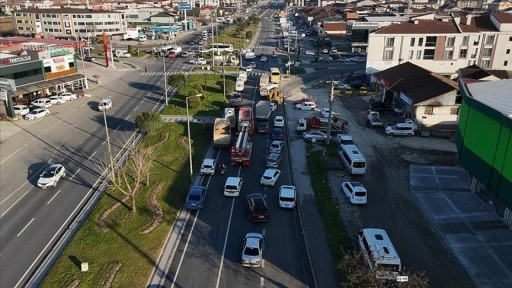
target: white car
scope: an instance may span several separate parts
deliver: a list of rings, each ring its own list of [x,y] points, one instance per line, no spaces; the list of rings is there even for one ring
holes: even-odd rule
[[[314,51],[310,50],[306,50],[305,53],[307,55],[315,55],[316,53]]]
[[[329,108],[321,108],[320,111],[321,116],[324,117],[329,117]],[[331,113],[334,114],[334,111]]]
[[[262,56],[260,59],[261,62],[266,62],[267,61],[267,57],[266,56]]]
[[[285,125],[285,121],[283,116],[275,116],[274,123],[274,127],[284,127]]]
[[[302,62],[296,61],[294,65],[295,67],[299,67],[301,63]]]
[[[366,189],[361,183],[357,182],[342,182],[341,187],[344,193],[347,197],[350,203],[355,204],[366,204],[367,202],[367,191]]]
[[[317,103],[308,101],[306,102],[299,103],[295,105],[297,110],[312,110],[316,109],[316,104]]]
[[[253,68],[251,66],[247,66],[245,69],[246,72],[251,72]]]
[[[277,169],[273,168],[269,168],[268,170],[267,168],[261,178],[260,183],[261,185],[270,186],[275,186],[275,185],[279,178],[281,174],[281,171]]]
[[[314,130],[310,130],[302,133],[303,139],[310,142],[313,140],[318,141],[325,141],[327,138],[327,134],[326,134],[321,131]]]
[[[63,177],[65,177],[65,168],[60,164],[52,164],[44,170],[37,182],[37,186],[41,188],[45,189],[49,187],[53,187],[57,186],[58,181]]]
[[[54,105],[58,105],[62,104],[66,102],[66,98],[65,100],[61,95],[53,95],[55,96],[50,96],[49,98],[53,106]]]
[[[250,62],[249,66],[253,68],[256,68],[256,63],[254,62]]]
[[[329,50],[327,49],[323,49],[322,52],[324,54],[329,54]]]
[[[273,102],[270,103],[271,111],[275,111],[277,108],[277,104]]]
[[[331,53],[337,53],[337,48],[336,47],[332,47],[331,49]]]
[[[260,267],[262,262],[263,256],[264,247],[265,245],[263,236],[261,233],[257,233],[251,232],[253,233],[247,233],[243,240],[243,246],[241,258],[242,265],[248,267]]]
[[[26,114],[24,117],[27,120],[33,120],[44,117],[50,114],[50,111],[46,109],[42,108],[38,108],[36,109],[35,109]]]
[[[207,61],[203,58],[199,58],[197,59],[192,59],[190,60],[190,64],[199,65],[206,65],[207,63]]]
[[[112,108],[112,103],[111,99],[107,98],[105,98],[98,102],[98,110],[102,112],[103,111],[107,111]]]
[[[284,142],[279,140],[274,140],[271,144],[269,148],[269,153],[276,153],[280,154],[282,151],[284,144]]]
[[[216,160],[214,159],[206,158],[208,159],[204,159],[203,162],[201,166],[200,173],[203,175],[214,175],[215,171],[216,164]]]
[[[35,106],[42,108],[48,108],[52,106],[52,103],[50,99],[48,98],[40,98],[31,102],[32,105]]]
[[[74,93],[68,92],[66,92],[59,95],[60,96],[65,100],[68,101],[72,101],[77,99],[77,95]]]
[[[14,110],[14,114],[19,116],[23,116],[29,113],[30,111],[29,107],[26,105],[17,105],[13,106]]]
[[[280,187],[279,194],[279,207],[282,208],[287,208],[292,209],[295,207],[296,199],[296,188],[293,186],[288,185],[284,185]]]

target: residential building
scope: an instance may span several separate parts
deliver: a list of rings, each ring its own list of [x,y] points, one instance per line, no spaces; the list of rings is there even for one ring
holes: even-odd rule
[[[508,227],[512,229],[512,100],[510,92],[512,88],[512,79],[503,71],[490,71],[474,66],[469,69],[461,69],[459,75],[458,82],[462,98],[456,142],[461,166],[465,168],[471,177],[471,189],[491,206],[494,211],[503,218]]]
[[[456,131],[457,120],[460,104],[460,100],[457,96],[458,92],[457,83],[441,75],[427,70],[410,62],[406,62],[388,69],[373,74],[371,78],[371,85],[377,92],[377,101],[383,102],[385,106],[407,119],[411,119],[423,130],[428,129],[433,133],[437,133],[441,136],[446,136]]]
[[[52,38],[56,37],[69,38],[76,38],[80,35],[95,36],[105,33],[109,35],[126,33],[127,23],[126,24],[125,14],[121,12],[84,9],[64,8],[58,9],[41,9],[30,8],[15,11],[14,16],[15,26],[17,34],[30,36],[39,35],[45,38]]]
[[[380,28],[393,24],[397,24],[403,22],[408,21],[408,18],[404,17],[392,16],[365,16],[359,21],[349,21],[347,24],[347,35],[351,40],[351,48],[352,52],[356,52],[366,54],[367,52],[369,34],[374,31]]]
[[[502,70],[512,70],[512,14],[497,12],[484,14],[478,16],[468,15],[464,17],[447,17],[435,18],[433,14],[413,18],[409,21],[387,26],[370,33],[369,37],[366,72],[370,74],[387,69],[407,61],[411,62],[430,71],[455,78],[457,69],[476,64],[485,69]]]

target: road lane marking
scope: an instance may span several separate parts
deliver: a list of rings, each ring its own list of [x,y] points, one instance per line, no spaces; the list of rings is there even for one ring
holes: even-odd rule
[[[94,151],[92,155],[87,159],[90,160],[91,160],[91,159],[97,152],[98,151]]]
[[[25,226],[16,236],[19,237],[25,230],[35,219],[36,218],[32,218]]]
[[[38,176],[42,173],[40,172],[46,168],[46,165],[34,173],[34,175],[23,183],[20,187],[13,192],[0,202],[0,204],[2,204],[12,196],[26,184],[35,177],[40,177]],[[47,163],[47,164],[51,163],[53,156]],[[1,218],[4,214],[5,214],[6,210],[4,213],[0,215]],[[20,200],[17,200],[13,205],[17,202]],[[8,210],[12,208],[13,207],[9,207]],[[23,197],[26,193],[22,196]]]
[[[0,219],[2,217],[9,211],[29,192],[32,187],[30,188],[19,198],[8,208],[0,215]],[[10,195],[8,196],[10,197],[12,195],[14,195],[12,194]],[[6,197],[6,199],[4,201],[8,199]],[[16,191],[19,190],[18,188]],[[28,182],[27,180],[26,182]]]
[[[123,120],[128,120],[130,117],[130,115],[129,115]]]
[[[139,107],[140,106],[136,106],[133,111],[136,111]]]
[[[22,146],[8,156],[3,160],[0,163],[1,164],[8,159],[18,152],[18,151],[22,149],[29,144],[26,144]]]
[[[260,277],[260,287],[264,287],[264,277]]]
[[[46,204],[48,205],[61,191],[60,189],[59,192],[58,190],[52,198],[51,196],[51,198]]]
[[[80,167],[70,178],[70,180],[74,178],[76,175],[81,169]]]
[[[229,234],[233,211],[235,200],[233,198],[228,223],[225,240],[224,243],[221,257],[221,261],[219,266],[219,270],[217,278],[216,286],[214,287],[218,288],[220,284],[220,280],[222,271],[226,248]]]

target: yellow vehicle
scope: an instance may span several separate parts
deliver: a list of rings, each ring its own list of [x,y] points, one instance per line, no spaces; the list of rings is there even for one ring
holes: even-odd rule
[[[367,94],[367,87],[365,86],[361,86],[361,88],[359,90],[359,96],[366,96]]]
[[[351,87],[346,87],[344,93],[346,95],[352,95],[353,93],[353,91]]]
[[[279,68],[272,67],[274,68],[270,68],[270,82],[272,83],[279,84],[281,79],[281,74]]]

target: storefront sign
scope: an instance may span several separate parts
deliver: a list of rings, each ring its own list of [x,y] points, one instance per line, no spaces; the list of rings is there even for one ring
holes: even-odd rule
[[[50,50],[42,52],[40,52],[40,58],[46,59],[54,57],[64,56],[67,55],[71,55],[74,53],[73,49],[69,48],[61,48],[63,49],[54,50]]]
[[[51,67],[51,71],[52,73],[65,71],[70,69],[69,63],[74,61],[74,55],[67,55],[65,56],[55,57],[48,59],[44,59],[43,62],[43,67]]]
[[[25,62],[30,61],[32,60],[31,56],[27,55],[22,56],[9,58],[7,58],[3,59],[3,63],[4,65],[15,64],[21,63]]]
[[[402,101],[410,106],[412,106],[412,100],[405,94],[401,92],[400,93],[400,98]]]

